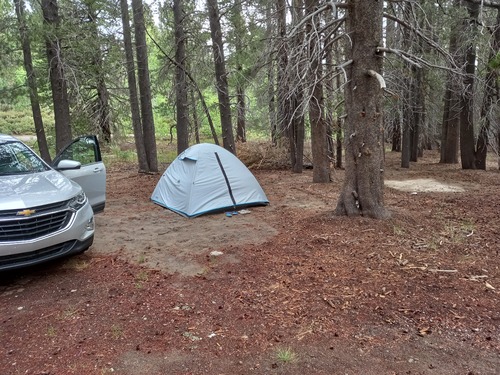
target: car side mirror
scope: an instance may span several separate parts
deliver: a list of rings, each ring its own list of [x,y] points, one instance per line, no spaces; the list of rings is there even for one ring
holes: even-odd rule
[[[76,170],[81,168],[81,163],[77,161],[72,160],[62,159],[55,167],[55,169],[59,171],[66,170]]]

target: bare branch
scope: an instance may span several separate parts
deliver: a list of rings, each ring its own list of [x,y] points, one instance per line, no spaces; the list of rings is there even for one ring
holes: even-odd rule
[[[422,69],[422,65],[421,65],[417,62],[414,60],[423,60],[415,56],[410,54],[404,51],[395,49],[379,47],[377,49],[377,53],[383,52],[386,53],[392,53],[400,57],[404,60],[410,64],[415,66]]]
[[[384,79],[382,75],[378,73],[373,70],[368,70],[367,73],[370,76],[376,78],[380,85],[381,90],[386,88],[386,84]]]
[[[417,35],[430,46],[440,53],[448,62],[452,67],[458,70],[460,69],[456,64],[456,63],[452,55],[445,50],[437,43],[433,40],[427,36],[420,30],[400,19],[399,18],[387,13],[384,13],[384,17],[394,21],[406,28],[412,31]],[[432,66],[427,64],[426,64],[428,66]]]
[[[215,144],[219,145],[218,139],[212,119],[210,115],[210,112],[204,98],[203,94],[200,89],[196,81],[189,71],[188,71],[176,61],[169,56],[157,42],[149,32],[146,28],[146,33],[151,40],[158,49],[170,63],[183,70],[187,77],[188,77],[197,93],[208,121],[212,134]]]
[[[464,0],[467,2],[473,4],[479,4],[479,5],[488,7],[493,8],[500,9],[500,2],[492,0]]]
[[[289,36],[290,36],[294,35],[297,31],[299,29],[307,22],[314,17],[324,11],[331,7],[335,14],[335,12],[337,7],[344,7],[347,5],[343,3],[338,3],[331,1],[330,1],[317,9],[316,11],[309,14],[303,18],[300,22],[296,24],[292,30],[290,31]]]

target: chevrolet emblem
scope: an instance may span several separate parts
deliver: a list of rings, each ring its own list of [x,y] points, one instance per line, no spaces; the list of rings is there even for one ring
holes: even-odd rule
[[[19,211],[15,214],[18,216],[23,216],[27,217],[32,215],[36,213],[36,210],[28,209],[24,209],[26,210]]]

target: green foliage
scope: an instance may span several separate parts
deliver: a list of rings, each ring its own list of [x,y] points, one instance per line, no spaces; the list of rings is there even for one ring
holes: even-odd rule
[[[135,150],[122,150],[118,145],[113,145],[107,152],[103,154],[103,157],[105,164],[111,164],[114,162],[133,162],[137,160],[137,158]]]
[[[490,68],[496,70],[500,69],[500,52],[496,52],[498,53],[490,60],[488,65],[489,65]]]
[[[25,107],[15,107],[7,105],[0,105],[0,133],[4,133],[13,135],[28,134],[35,134],[35,130],[31,110]],[[44,118],[50,121],[50,112],[46,110],[43,114]]]
[[[106,165],[111,165],[115,163],[123,163],[121,162],[133,163],[137,162],[137,156],[132,137],[128,142],[122,144],[122,146],[115,144],[103,150],[103,159]],[[175,144],[166,143],[160,139],[158,143],[158,160],[160,164],[171,163],[177,156],[177,152]]]

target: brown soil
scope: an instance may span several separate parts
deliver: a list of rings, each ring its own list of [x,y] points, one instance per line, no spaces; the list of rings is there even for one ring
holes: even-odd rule
[[[226,217],[223,213],[188,220],[148,201],[159,175],[136,175],[134,166],[111,167],[108,171],[108,197],[106,211],[96,217],[98,227],[94,246],[83,255],[31,269],[0,276],[0,374],[226,374],[500,374],[500,215],[500,173],[496,171],[460,171],[457,166],[437,165],[435,155],[427,156],[407,170],[399,169],[397,155],[388,154],[387,181],[413,180],[408,191],[386,188],[386,204],[394,215],[386,221],[332,216],[344,173],[335,170],[332,184],[313,184],[311,170],[299,175],[284,171],[253,171],[272,203],[267,207],[250,208],[250,213]],[[452,185],[451,191],[439,189]],[[210,255],[217,250],[223,255]]]

